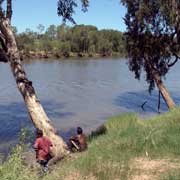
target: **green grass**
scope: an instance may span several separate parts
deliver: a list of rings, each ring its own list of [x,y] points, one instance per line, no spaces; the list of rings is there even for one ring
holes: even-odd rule
[[[0,180],[26,180],[35,179],[36,175],[29,170],[28,167],[26,167],[21,157],[22,157],[22,153],[23,151],[21,146],[17,146],[12,153],[10,158],[4,163],[0,166]]]
[[[49,180],[69,179],[73,177],[77,177],[77,179],[91,179],[103,180],[120,179],[124,180],[127,179],[130,172],[130,160],[136,157],[145,157],[146,153],[150,158],[157,159],[176,159],[180,160],[179,156],[180,154],[180,109],[178,108],[168,113],[146,120],[139,119],[137,115],[132,113],[122,115],[110,118],[105,124],[106,131],[103,130],[102,133],[93,134],[90,138],[88,150],[82,153],[76,153],[73,157],[64,159],[53,167],[50,173],[40,179]],[[18,179],[16,180],[25,179],[38,179],[37,174],[32,170],[27,168],[21,159],[21,153],[17,149],[7,162],[0,166],[0,179]],[[180,179],[180,173],[168,171],[167,174],[163,174],[163,179]]]

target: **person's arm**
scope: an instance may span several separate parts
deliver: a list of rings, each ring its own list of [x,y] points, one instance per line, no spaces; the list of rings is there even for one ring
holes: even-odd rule
[[[70,140],[74,140],[74,136],[72,136],[71,135]]]
[[[49,149],[49,154],[51,158],[54,156],[53,149],[53,145],[50,139],[48,139]]]
[[[39,145],[38,140],[36,140],[34,145],[34,149],[36,154],[36,160],[38,157],[38,147]]]
[[[49,139],[49,145],[51,151],[53,146],[53,145],[51,141]]]
[[[71,136],[70,140],[72,140],[77,141],[78,139],[77,135],[73,136]]]

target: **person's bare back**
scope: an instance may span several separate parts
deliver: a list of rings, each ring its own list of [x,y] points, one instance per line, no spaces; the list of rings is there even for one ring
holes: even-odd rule
[[[85,134],[82,133],[82,134],[77,135],[78,140],[79,142],[80,150],[85,150],[87,147],[87,142]]]

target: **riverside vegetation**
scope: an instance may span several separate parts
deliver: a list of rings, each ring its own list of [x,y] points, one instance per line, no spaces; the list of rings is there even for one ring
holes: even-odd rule
[[[57,57],[55,58],[66,57],[85,57],[118,56],[126,56],[125,43],[124,36],[122,32],[114,30],[98,30],[97,27],[89,25],[76,25],[72,27],[66,26],[68,25],[63,24],[59,26],[51,25],[46,29],[43,25],[39,24],[37,28],[37,32],[35,32],[30,29],[26,29],[25,32],[17,33],[17,28],[15,27],[13,28],[15,33],[18,46],[21,55],[21,59],[34,58],[50,58]]]
[[[81,180],[87,179],[96,180],[94,179],[103,180],[118,179],[122,180],[131,179],[139,179],[174,180],[180,179],[180,147],[180,109],[178,108],[172,110],[169,112],[147,120],[140,119],[136,114],[131,113],[125,114],[110,118],[105,124],[102,132],[94,133],[89,137],[89,145],[88,150],[82,153],[76,153],[69,157],[64,158],[61,162],[57,163],[50,171],[42,177],[38,177],[36,169],[30,167],[23,161],[22,156],[23,150],[22,145],[18,145],[8,159],[0,167],[0,176],[2,180],[8,179],[9,180],[21,180],[40,179],[49,180],[68,179]]]

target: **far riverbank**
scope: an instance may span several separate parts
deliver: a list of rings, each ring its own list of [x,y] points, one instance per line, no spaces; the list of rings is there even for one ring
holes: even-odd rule
[[[104,58],[113,57],[120,58],[124,58],[127,56],[121,53],[102,53],[104,54],[96,53],[84,53],[80,52],[80,53],[69,52],[63,53],[59,52],[43,51],[30,51],[28,52],[20,51],[20,54],[21,60],[34,59],[49,59],[56,58],[60,59],[60,58],[64,59],[69,58]]]

